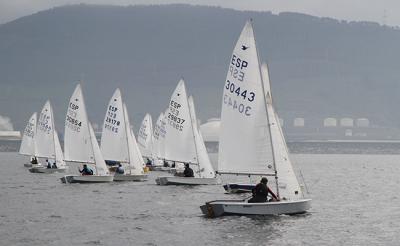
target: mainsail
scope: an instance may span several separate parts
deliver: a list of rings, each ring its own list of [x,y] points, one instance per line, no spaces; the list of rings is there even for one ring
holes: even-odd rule
[[[36,155],[39,157],[55,159],[56,156],[55,149],[54,122],[53,111],[50,102],[46,101],[45,105],[43,107],[38,119],[37,125],[36,138]]]
[[[28,122],[24,130],[24,131],[20,147],[19,153],[23,155],[35,156],[36,154],[36,146],[35,137],[36,133],[37,117],[37,112],[33,113]]]
[[[167,112],[165,116],[166,117],[165,158],[168,160],[197,164],[198,162],[195,145],[194,144],[194,138],[192,128],[191,119],[184,80],[181,79],[172,95]]]
[[[147,157],[149,158],[154,156],[153,151],[153,142],[154,140],[153,135],[152,118],[150,114],[146,114],[141,124],[138,134],[138,145],[143,156]]]
[[[70,99],[68,106],[65,123],[64,143],[65,161],[77,162],[86,163],[94,163],[95,161],[93,154],[93,149],[89,129],[88,117],[87,116],[84,99],[81,88],[80,84],[78,84],[75,89]]]
[[[124,115],[122,98],[120,90],[116,89],[108,104],[104,120],[101,139],[101,150],[103,157],[107,160],[117,161],[126,163],[129,162],[128,150],[127,141],[127,134],[130,134],[130,131],[127,132],[125,126],[126,124]]]
[[[270,132],[265,101],[259,62],[255,39],[251,22],[248,21],[242,31],[233,51],[228,68],[227,76],[225,81],[222,101],[221,122],[221,128],[219,146],[219,150],[218,173],[224,173],[235,174],[274,175],[275,173]]]

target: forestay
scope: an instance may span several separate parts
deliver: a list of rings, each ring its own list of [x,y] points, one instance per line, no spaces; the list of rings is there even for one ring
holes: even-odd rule
[[[29,120],[24,130],[19,152],[20,154],[25,155],[35,156],[36,154],[36,147],[35,138],[36,132],[37,118],[37,114],[36,112],[32,114],[32,115],[29,119]]]
[[[39,157],[55,159],[56,156],[55,149],[54,122],[53,111],[50,102],[46,101],[45,105],[43,107],[38,119],[37,125],[36,136],[35,141],[36,139],[36,155]]]
[[[101,151],[103,155],[106,160],[110,160],[122,162],[126,163],[129,162],[128,150],[127,141],[127,134],[130,134],[130,131],[127,132],[125,127],[126,123],[124,118],[123,105],[121,93],[119,89],[116,89],[108,104],[104,120],[101,139]]]
[[[85,106],[84,98],[82,92],[81,87],[78,83],[70,99],[68,106],[65,124],[64,143],[65,160],[67,161],[87,163],[95,163],[95,158],[93,155],[93,150],[92,143],[89,130],[88,119]]]
[[[215,172],[213,168],[207,152],[203,138],[198,126],[195,108],[193,98],[191,95],[188,99],[188,103],[190,111],[191,116],[191,120],[193,127],[193,132],[198,161],[200,174],[198,175],[202,178],[214,178],[215,176]]]
[[[228,68],[227,76],[225,81],[222,101],[221,122],[221,128],[219,146],[219,154],[218,169],[220,173],[245,174],[258,174],[263,175],[275,173],[272,154],[271,138],[268,126],[268,121],[261,76],[257,50],[252,26],[251,22],[248,21],[242,31],[233,51]]]
[[[146,114],[141,124],[138,134],[138,145],[143,156],[148,157],[153,157],[153,133],[152,118],[150,114]]]
[[[275,164],[278,175],[279,189],[280,197],[288,199],[300,198],[304,196],[303,195],[295,174],[290,160],[289,158],[289,154],[278,116],[273,107],[272,101],[272,94],[270,86],[270,81],[267,64],[262,64],[262,76],[264,84],[265,95],[267,104],[268,115],[270,122],[270,129],[274,148],[274,152]]]
[[[186,90],[184,81],[181,79],[172,95],[166,115],[166,122],[165,151],[165,158],[168,160],[191,163],[198,163],[195,146],[189,109]]]

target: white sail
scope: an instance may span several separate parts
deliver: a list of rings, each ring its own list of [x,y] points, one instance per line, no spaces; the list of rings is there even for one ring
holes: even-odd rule
[[[198,163],[194,142],[194,138],[192,130],[191,119],[185,86],[183,79],[181,79],[172,95],[166,115],[166,121],[165,152],[165,159],[180,162]]]
[[[37,118],[37,114],[36,112],[32,114],[32,115],[29,119],[29,120],[24,130],[19,152],[20,154],[25,155],[35,156],[36,154],[36,147],[35,138],[36,132]]]
[[[93,151],[94,162],[96,170],[96,175],[100,175],[101,176],[105,175],[109,175],[109,172],[103,157],[93,129],[92,125],[88,122],[89,133],[90,137],[90,141]]]
[[[206,149],[205,144],[197,123],[197,119],[196,114],[193,98],[191,95],[188,99],[188,103],[192,119],[191,121],[193,125],[193,131],[198,161],[200,174],[198,175],[202,178],[214,178],[215,176],[215,172],[213,168]]]
[[[127,163],[129,160],[128,152],[128,148],[126,142],[126,136],[129,132],[126,131],[125,126],[126,122],[124,117],[122,97],[119,89],[116,89],[108,104],[104,120],[101,139],[101,151],[105,159]]]
[[[55,152],[55,158],[56,164],[58,168],[65,168],[66,164],[65,165],[64,157],[60,143],[59,138],[57,131],[54,130],[54,134]]]
[[[36,141],[36,154],[38,157],[55,159],[56,154],[55,151],[54,123],[53,111],[50,103],[48,100],[43,107],[38,119],[37,126],[35,141]]]
[[[153,133],[152,118],[150,114],[146,114],[141,124],[138,134],[138,139],[137,137],[139,147],[141,152],[143,156],[148,157],[153,157],[153,142],[154,138],[153,137]]]
[[[127,133],[125,143],[127,146],[128,150],[129,162],[128,161],[130,167],[127,173],[136,175],[143,174],[144,174],[143,168],[144,166],[144,162],[134,135],[131,129],[128,112],[125,103],[123,106],[123,110],[125,121],[125,129]]]
[[[259,62],[255,39],[251,22],[248,21],[242,31],[234,49],[229,65],[223,93],[221,116],[221,128],[219,146],[219,156],[218,167],[219,173],[246,174],[258,174],[262,175],[274,173],[271,139],[265,101]]]
[[[67,111],[65,124],[64,143],[64,149],[65,161],[77,162],[86,163],[94,163],[95,161],[93,154],[93,149],[90,135],[89,130],[88,119],[85,106],[84,98],[82,92],[81,87],[78,83],[71,97],[69,102]]]
[[[163,140],[165,136],[165,134],[163,134],[161,130],[162,130],[163,121],[164,117],[164,113],[162,112],[157,119],[156,124],[154,128],[153,137],[153,153],[155,158],[162,159],[164,158],[163,147]]]
[[[272,140],[274,148],[275,165],[278,176],[279,189],[280,197],[284,197],[287,199],[301,198],[303,195],[289,158],[289,153],[281,127],[278,118],[277,114],[274,109],[272,103],[272,94],[270,84],[270,80],[268,72],[268,67],[265,63],[262,66],[262,75],[267,105],[268,115],[270,121],[270,125]]]

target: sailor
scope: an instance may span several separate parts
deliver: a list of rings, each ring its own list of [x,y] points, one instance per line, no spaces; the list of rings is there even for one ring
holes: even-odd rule
[[[274,194],[272,190],[267,186],[268,180],[265,176],[261,180],[252,191],[253,197],[247,202],[252,203],[258,203],[267,202],[268,200],[268,194],[270,194],[273,198],[273,200],[278,201],[279,201],[278,197]]]
[[[185,168],[183,173],[184,175],[184,177],[194,177],[194,173],[192,169],[189,167],[189,163],[185,163]]]
[[[149,158],[147,158],[146,166],[152,166],[152,160]]]
[[[87,164],[85,164],[84,163],[83,168],[82,170],[78,169],[81,174],[84,175],[93,175],[93,171],[92,170],[88,168]]]
[[[38,164],[37,158],[36,157],[32,157],[31,162],[31,164]]]
[[[121,164],[118,164],[118,166],[116,170],[116,174],[124,174],[124,170]]]
[[[52,168],[57,169],[57,166],[55,161],[52,166]]]
[[[51,165],[49,161],[47,160],[49,159],[46,159],[47,167],[49,170],[51,167]]]

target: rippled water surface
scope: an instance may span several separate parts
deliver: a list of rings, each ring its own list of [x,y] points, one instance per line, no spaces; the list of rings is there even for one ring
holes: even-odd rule
[[[238,198],[233,195],[225,195],[221,186],[178,187],[174,186],[157,186],[154,181],[155,177],[165,173],[151,172],[149,181],[140,183],[80,184],[62,184],[58,181],[61,174],[31,174],[23,165],[25,158],[10,152],[0,154],[0,245],[399,245],[400,239],[400,155],[328,155],[294,154],[291,159],[301,169],[313,202],[311,210],[306,215],[269,217],[257,216],[232,216],[213,219],[203,218],[199,206],[209,200],[224,198]]]

